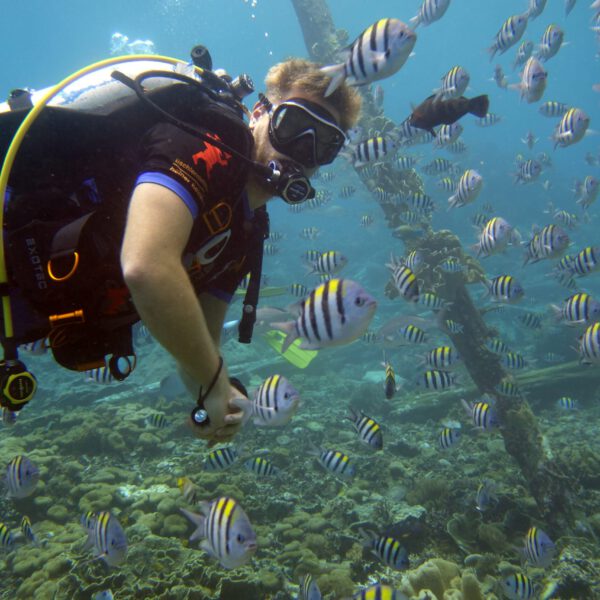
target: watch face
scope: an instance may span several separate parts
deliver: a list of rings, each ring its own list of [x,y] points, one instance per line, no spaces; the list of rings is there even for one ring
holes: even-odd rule
[[[192,411],[192,418],[193,422],[197,425],[202,425],[208,423],[208,414],[206,410],[198,407]]]

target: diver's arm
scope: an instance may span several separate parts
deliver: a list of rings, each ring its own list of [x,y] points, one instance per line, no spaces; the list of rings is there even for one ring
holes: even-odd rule
[[[121,254],[121,262],[125,280],[139,314],[153,335],[172,355],[193,380],[206,389],[214,377],[219,365],[219,352],[213,341],[207,321],[182,262],[182,254],[190,236],[193,220],[189,210],[177,195],[165,187],[151,183],[142,183],[135,187],[129,207],[126,229]],[[226,423],[238,424],[242,415],[230,414],[231,387],[228,380],[227,369],[223,367],[220,376],[205,403],[211,422],[202,435],[209,438]],[[235,434],[233,424],[224,437]]]
[[[223,325],[227,311],[229,307],[228,303],[209,293],[202,293],[199,298],[200,302],[206,321],[209,332],[214,342],[216,348],[220,348],[221,334]]]

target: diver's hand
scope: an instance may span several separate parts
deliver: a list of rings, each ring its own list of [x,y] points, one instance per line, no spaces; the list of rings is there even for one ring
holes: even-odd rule
[[[237,405],[247,399],[239,390],[231,385],[227,374],[223,372],[214,388],[204,402],[204,406],[208,414],[209,424],[202,426],[192,426],[194,431],[197,436],[208,441],[208,446],[231,441],[241,428],[243,413]]]

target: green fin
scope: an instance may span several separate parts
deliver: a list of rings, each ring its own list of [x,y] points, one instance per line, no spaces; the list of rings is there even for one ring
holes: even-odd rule
[[[302,369],[306,368],[319,352],[316,350],[306,350],[299,348],[302,340],[296,339],[284,353],[280,353],[284,342],[286,334],[278,330],[270,330],[262,335],[265,340],[275,351],[279,353],[292,364],[298,368]]]
[[[281,286],[277,287],[273,286],[267,286],[265,287],[261,287],[260,292],[260,297],[263,298],[271,297],[280,296],[284,295],[288,293],[288,288]],[[235,292],[235,296],[244,296],[246,293],[246,289],[238,288]]]

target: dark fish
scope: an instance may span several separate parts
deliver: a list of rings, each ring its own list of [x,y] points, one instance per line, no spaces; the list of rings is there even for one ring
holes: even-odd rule
[[[449,125],[454,123],[468,113],[470,113],[482,119],[487,114],[489,106],[489,99],[487,95],[483,95],[470,99],[468,99],[463,96],[447,100],[436,99],[436,95],[431,95],[417,107],[413,111],[410,117],[410,125],[428,131],[434,135],[436,134],[432,127],[443,124]]]

